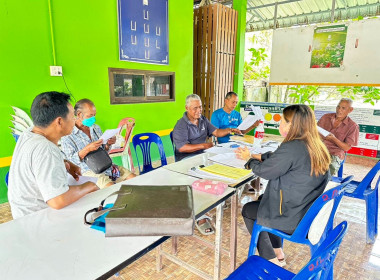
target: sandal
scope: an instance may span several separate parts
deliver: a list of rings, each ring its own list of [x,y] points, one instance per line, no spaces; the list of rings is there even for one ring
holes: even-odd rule
[[[288,264],[286,262],[285,259],[286,258],[281,258],[283,259],[278,259],[280,266],[283,267]]]
[[[210,217],[205,215],[202,216],[196,220],[195,224],[200,233],[204,235],[210,235],[214,233],[215,231],[213,226],[211,222],[212,221]],[[204,223],[203,223],[199,225],[198,222],[201,220],[205,220]]]
[[[251,187],[247,189],[247,192],[250,193],[254,194],[258,191],[254,188]]]

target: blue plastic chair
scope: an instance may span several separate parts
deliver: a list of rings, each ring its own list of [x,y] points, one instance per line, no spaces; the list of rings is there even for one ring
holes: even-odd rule
[[[346,157],[346,153],[345,156],[345,157],[341,163],[340,167],[337,174],[339,178],[343,178],[343,170]]]
[[[14,136],[15,142],[17,142],[20,135],[12,133],[13,138]]]
[[[378,191],[380,176],[373,190],[371,187],[372,182],[380,169],[380,160],[367,174],[361,182],[355,181],[354,180],[347,185],[344,190],[344,195],[346,196],[360,199],[365,200],[366,204],[366,218],[367,222],[366,237],[366,243],[374,243],[376,239],[378,232],[378,205],[379,201],[378,196]],[[335,180],[339,180],[339,178],[335,177]]]
[[[166,156],[164,151],[164,147],[161,138],[157,134],[153,133],[141,133],[143,134],[138,134],[133,137],[132,141],[134,148],[140,173],[140,175],[146,173],[155,169],[152,165],[151,154],[151,144],[154,143],[157,145],[159,152],[161,160],[161,166],[167,165],[167,161]],[[141,149],[143,158],[143,163],[142,170],[140,167],[139,158],[137,153],[137,149],[138,145]]]
[[[175,145],[173,139],[173,131],[170,132],[170,137],[173,149],[174,153],[175,151]]]
[[[321,194],[314,202],[308,210],[298,225],[295,231],[290,235],[283,232],[279,230],[270,228],[260,225],[255,222],[252,233],[250,246],[249,248],[248,257],[254,255],[256,249],[259,236],[260,232],[264,231],[269,232],[278,236],[284,239],[297,243],[308,245],[311,251],[311,255],[315,252],[326,237],[328,233],[332,230],[334,217],[340,202],[343,196],[343,188],[352,180],[353,176],[349,176],[343,180],[341,184]],[[318,243],[312,244],[308,238],[308,233],[311,225],[314,219],[325,204],[334,199],[334,204],[327,223],[324,230],[322,235]]]
[[[8,186],[8,181],[9,175],[9,171],[8,171],[5,177],[5,181],[7,188]]]
[[[250,280],[263,279],[268,280],[272,279],[281,280],[290,279],[294,280],[317,279],[328,279],[333,268],[333,264],[343,238],[347,231],[347,222],[344,221],[331,231],[315,253],[312,256],[310,261],[296,274],[282,268],[258,256],[251,256],[236,270],[226,279],[243,279]]]

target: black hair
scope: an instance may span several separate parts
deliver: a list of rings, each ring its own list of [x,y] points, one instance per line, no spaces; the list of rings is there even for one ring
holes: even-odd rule
[[[229,99],[233,96],[239,97],[238,96],[235,92],[231,91],[232,92],[228,92],[225,97],[225,99]]]
[[[74,112],[75,116],[77,116],[78,110],[82,109],[84,104],[87,104],[91,106],[95,106],[93,102],[89,99],[82,99],[80,100],[75,104],[74,108]]]
[[[69,94],[53,91],[49,92],[44,92],[36,96],[32,103],[31,110],[31,114],[34,125],[45,128],[48,126],[58,117],[66,118],[69,111],[68,105],[71,99]]]

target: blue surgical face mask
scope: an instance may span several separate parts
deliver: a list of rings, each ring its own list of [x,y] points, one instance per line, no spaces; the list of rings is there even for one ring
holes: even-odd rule
[[[84,126],[91,127],[93,124],[94,126],[95,120],[96,122],[95,116],[88,118],[83,120],[82,123]]]

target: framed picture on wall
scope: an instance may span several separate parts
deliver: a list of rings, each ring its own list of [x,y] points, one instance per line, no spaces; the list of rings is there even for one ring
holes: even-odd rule
[[[119,60],[146,63],[168,65],[169,61],[168,52],[168,0],[118,0],[118,16],[119,38]]]

